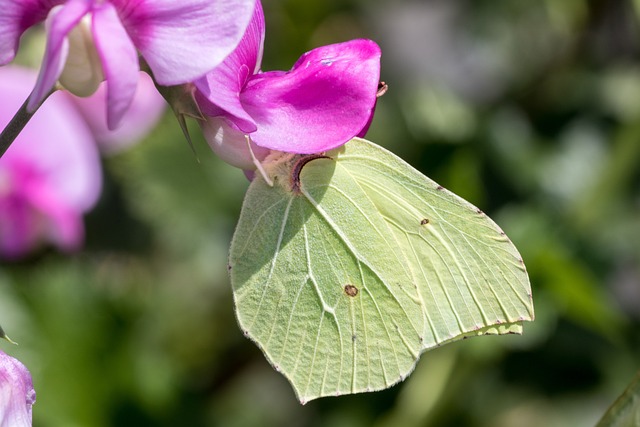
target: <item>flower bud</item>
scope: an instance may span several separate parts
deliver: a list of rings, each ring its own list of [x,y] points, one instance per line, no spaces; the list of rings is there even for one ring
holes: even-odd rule
[[[67,58],[62,73],[59,78],[59,82],[63,87],[76,96],[85,97],[93,94],[98,88],[100,84],[104,79],[100,58],[93,40],[93,36],[91,32],[91,17],[87,15],[72,29],[68,36],[68,43],[69,49]]]
[[[252,155],[252,151],[256,160],[261,161],[269,154],[270,150],[266,148],[260,147],[249,141],[244,133],[229,126],[223,117],[211,117],[206,120],[200,122],[204,136],[212,150],[223,160],[233,166],[246,170],[252,170],[257,169]]]

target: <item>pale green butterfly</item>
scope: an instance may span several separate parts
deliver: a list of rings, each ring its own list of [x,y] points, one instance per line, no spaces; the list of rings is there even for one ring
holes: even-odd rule
[[[384,389],[402,380],[412,371],[421,353],[444,343],[475,335],[521,333],[523,322],[534,318],[529,280],[521,256],[502,230],[480,210],[433,182],[392,153],[368,141],[356,138],[339,148],[322,155],[301,156],[285,155],[267,162],[265,169],[273,187],[258,175],[248,189],[232,244],[229,265],[238,321],[244,334],[256,342],[272,365],[289,379],[301,403],[320,397]]]

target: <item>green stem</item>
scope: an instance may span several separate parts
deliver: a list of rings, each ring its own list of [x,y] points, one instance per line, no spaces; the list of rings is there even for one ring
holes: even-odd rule
[[[11,120],[2,131],[0,134],[0,159],[5,153],[24,128],[36,112],[44,102],[56,89],[52,89],[45,97],[41,103],[37,105],[33,111],[28,111],[27,106],[29,99],[28,97]]]

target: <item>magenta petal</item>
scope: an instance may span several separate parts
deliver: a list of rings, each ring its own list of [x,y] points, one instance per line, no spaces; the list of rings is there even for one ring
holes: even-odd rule
[[[19,361],[0,351],[0,427],[30,427],[32,424],[32,406],[35,402],[36,395],[30,373],[24,365]]]
[[[203,77],[194,82],[199,91],[196,96],[199,105],[203,113],[208,116],[213,117],[222,115],[226,117],[240,130],[246,133],[250,133],[256,131],[256,126],[251,117],[244,109],[240,102],[240,93],[248,80],[259,70],[264,42],[265,29],[264,16],[261,4],[258,0],[250,23],[242,39],[235,50],[217,67]],[[222,114],[218,109],[225,110]]]
[[[20,37],[26,29],[36,24],[45,20],[47,15],[52,7],[63,2],[65,0],[51,0],[47,2],[36,0],[0,0],[0,9],[2,12],[0,15],[0,65],[4,65],[10,62],[14,59],[18,46]]]
[[[116,9],[109,3],[104,3],[94,10],[92,31],[97,50],[100,56],[107,85],[107,123],[109,129],[115,129],[129,107],[135,95],[138,78],[139,65],[136,50],[120,21]]]
[[[192,81],[202,76],[220,64],[235,47],[244,33],[254,9],[255,0],[128,0],[112,0],[118,9],[125,28],[149,65],[157,82],[162,85],[175,85]]]
[[[65,64],[68,48],[67,35],[77,24],[88,11],[91,5],[85,0],[68,0],[59,10],[55,11],[48,26],[47,42],[43,61],[35,87],[29,99],[28,110],[33,111],[35,110],[55,84],[63,69]]]
[[[298,153],[314,153],[329,150],[343,144],[360,132],[369,122],[375,103],[380,71],[380,48],[371,40],[354,40],[349,42],[321,47],[302,55],[289,73],[270,72],[254,76],[241,95],[241,103],[257,124],[257,131],[250,135],[257,145],[275,150]]]
[[[374,106],[371,110],[370,116],[369,116],[368,120],[365,125],[355,136],[362,138],[364,138],[364,137],[368,131],[373,121],[375,111],[377,103],[377,99],[374,105]]]

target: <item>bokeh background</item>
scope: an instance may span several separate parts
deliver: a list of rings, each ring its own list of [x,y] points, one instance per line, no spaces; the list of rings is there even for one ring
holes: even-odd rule
[[[382,78],[391,88],[380,101],[368,138],[398,154],[428,176],[480,207],[499,223],[520,250],[531,277],[537,319],[519,336],[479,337],[426,352],[408,380],[384,392],[315,400],[301,407],[286,380],[269,366],[259,349],[243,337],[236,324],[226,266],[227,251],[248,182],[242,173],[215,158],[193,125],[195,155],[170,113],[140,144],[103,160],[105,185],[99,204],[86,218],[85,249],[69,257],[47,248],[20,262],[0,263],[0,323],[19,346],[2,345],[2,350],[22,360],[32,372],[37,393],[33,425],[42,427],[169,426],[563,426],[594,425],[640,367],[640,0],[474,0],[264,0],[267,30],[263,70],[288,69],[300,54],[314,47],[358,37],[374,38],[383,48]]]

